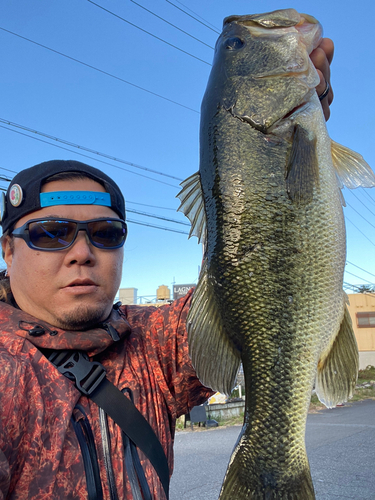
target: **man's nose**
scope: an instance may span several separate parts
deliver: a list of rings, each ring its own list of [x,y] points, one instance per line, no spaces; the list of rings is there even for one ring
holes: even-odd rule
[[[69,249],[67,256],[70,263],[80,263],[78,264],[90,263],[92,264],[95,260],[95,256],[93,252],[93,246],[90,241],[86,230],[82,229],[83,230],[79,230],[75,240],[73,244]]]

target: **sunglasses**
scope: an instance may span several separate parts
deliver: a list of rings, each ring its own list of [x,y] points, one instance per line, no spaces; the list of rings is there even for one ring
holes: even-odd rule
[[[50,251],[63,250],[68,248],[73,245],[80,230],[85,230],[92,245],[98,248],[111,250],[119,248],[123,246],[125,242],[127,234],[127,225],[123,220],[107,218],[82,221],[78,221],[70,219],[40,218],[30,220],[21,227],[13,230],[12,235],[15,237],[22,238],[30,248],[37,250]]]

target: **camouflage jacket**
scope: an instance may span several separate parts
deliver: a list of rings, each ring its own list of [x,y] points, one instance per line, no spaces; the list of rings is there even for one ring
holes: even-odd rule
[[[107,371],[107,378],[120,389],[129,388],[133,393],[135,405],[152,426],[166,453],[171,474],[173,469],[173,444],[176,418],[207,399],[213,393],[201,385],[194,372],[188,354],[185,322],[190,303],[191,293],[170,305],[160,307],[122,306],[119,312],[113,310],[109,322],[116,330],[121,340],[114,341],[107,331],[101,328],[80,332],[62,331],[4,303],[0,303],[0,499],[43,499],[80,500],[88,498],[85,469],[79,443],[71,421],[72,415],[75,421],[86,420],[92,429],[98,460],[104,500],[116,498],[129,500],[133,498],[124,464],[124,455],[121,429],[108,417],[106,424],[106,441],[103,440],[102,416],[96,404],[80,394],[71,381],[61,374],[38,349],[79,349],[104,365]],[[153,500],[165,499],[165,495],[155,471],[146,458],[140,453],[141,459]],[[108,469],[106,446],[110,451],[112,475]],[[44,332],[35,336],[32,329],[38,324]]]

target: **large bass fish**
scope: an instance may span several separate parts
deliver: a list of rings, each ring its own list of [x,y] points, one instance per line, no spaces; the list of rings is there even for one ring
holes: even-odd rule
[[[220,496],[221,500],[263,499],[308,500],[315,498],[304,441],[306,418],[313,385],[322,402],[329,408],[351,397],[358,373],[358,351],[342,287],[346,249],[341,187],[375,186],[375,176],[361,156],[330,140],[315,87],[320,80],[308,56],[320,42],[322,31],[320,24],[310,16],[288,9],[259,15],[231,16],[225,19],[223,31],[217,42],[213,66],[202,105],[200,140],[200,171],[182,183],[181,209],[192,222],[192,233],[204,241],[204,261],[188,319],[190,353],[198,375],[204,384],[224,393],[231,393],[240,361],[244,369],[246,388],[246,409],[243,429],[230,461]]]

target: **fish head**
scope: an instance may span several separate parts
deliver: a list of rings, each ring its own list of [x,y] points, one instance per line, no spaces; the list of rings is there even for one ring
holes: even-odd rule
[[[293,9],[286,9],[263,14],[239,16],[235,15],[225,18],[222,32],[216,44],[213,66],[204,98],[202,102],[202,113],[215,113],[220,106],[236,117],[264,133],[278,121],[309,100],[319,82],[319,77],[309,57],[310,53],[319,45],[322,35],[322,28],[318,21],[311,16],[299,13]]]

